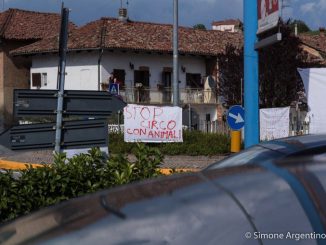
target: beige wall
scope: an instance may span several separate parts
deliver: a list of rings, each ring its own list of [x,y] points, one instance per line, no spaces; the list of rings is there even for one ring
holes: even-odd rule
[[[4,72],[4,68],[3,70],[4,64],[4,54],[1,49],[0,52],[0,132],[1,132],[3,128],[4,106]]]
[[[31,64],[30,58],[22,57],[11,57],[9,54],[10,51],[18,47],[26,44],[11,42],[13,43],[7,44],[9,43],[4,44],[3,50],[0,54],[0,114],[1,112],[0,118],[3,118],[5,127],[11,126],[14,121],[13,115],[13,93],[14,89],[18,88],[29,89],[29,72]]]

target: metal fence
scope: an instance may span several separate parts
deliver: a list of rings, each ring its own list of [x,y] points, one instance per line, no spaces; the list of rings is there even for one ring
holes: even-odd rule
[[[291,108],[290,111],[290,124],[289,128],[290,134],[289,136],[302,135],[309,134],[309,121],[307,117],[307,111],[303,110],[299,110],[296,108]]]
[[[307,113],[306,111],[301,111],[294,109],[296,108],[291,108],[290,112],[289,135],[290,136],[309,134],[309,122],[306,117]],[[229,135],[230,129],[226,122],[222,121],[210,121],[200,120],[194,129],[193,127],[192,130],[198,130],[207,133],[215,133]],[[108,125],[109,132],[120,133],[118,132],[124,133],[124,125],[113,122],[113,123]],[[33,122],[25,120],[21,120],[18,124],[28,124]],[[184,124],[183,129],[188,131],[188,126]]]
[[[210,121],[200,120],[198,130],[207,133],[212,133],[225,134],[229,134],[230,130],[230,129],[226,122],[222,121]]]
[[[154,89],[150,88],[127,88],[120,90],[120,94],[126,103],[137,103],[160,104],[172,104],[173,100],[172,88],[161,88]],[[180,102],[183,104],[218,104],[218,98],[213,90],[207,89],[201,89],[188,88],[184,89],[180,89]]]

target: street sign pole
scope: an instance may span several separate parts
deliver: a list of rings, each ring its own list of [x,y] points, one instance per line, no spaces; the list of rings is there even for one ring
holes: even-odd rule
[[[173,25],[173,106],[178,106],[179,104],[179,73],[178,54],[178,0],[173,0],[173,8],[174,12]]]
[[[58,76],[59,76],[58,83],[58,97],[57,110],[56,123],[55,146],[55,152],[60,152],[60,148],[62,132],[62,121],[63,105],[63,101],[65,77],[66,55],[67,48],[68,30],[69,13],[69,9],[63,7],[63,3],[62,5],[61,18],[61,26],[60,35],[59,50],[60,62]]]
[[[246,114],[244,110],[241,106],[237,105],[230,107],[227,114],[227,122],[229,126],[232,130],[231,131],[231,152],[239,152],[241,149],[241,129],[244,127],[245,123],[244,119]]]
[[[231,145],[230,150],[233,154],[234,153],[240,152],[241,148],[241,131],[239,130],[240,131],[231,130]]]
[[[245,144],[245,149],[252,145],[259,143],[259,106],[258,93],[259,89],[258,84],[258,54],[255,50],[256,34],[258,25],[257,16],[257,0],[244,0],[244,107],[246,112],[245,115],[245,125],[244,129],[245,137],[244,136]]]

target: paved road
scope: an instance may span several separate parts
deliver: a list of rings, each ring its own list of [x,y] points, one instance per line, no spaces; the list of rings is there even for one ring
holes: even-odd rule
[[[226,156],[210,156],[212,157],[206,156],[165,156],[164,162],[161,167],[164,168],[185,168],[198,169],[202,169],[215,162],[221,160]],[[20,162],[29,163],[53,163],[53,155],[52,150],[28,151],[23,152],[19,151],[14,152],[0,145],[0,159],[4,160]],[[132,162],[135,158],[133,156],[128,156]]]

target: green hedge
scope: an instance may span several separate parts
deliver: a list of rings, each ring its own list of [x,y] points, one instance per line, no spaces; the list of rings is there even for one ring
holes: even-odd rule
[[[188,155],[195,156],[204,155],[209,156],[229,153],[230,149],[230,139],[227,135],[209,133],[205,133],[198,131],[183,131],[183,143],[146,143],[150,147],[155,147],[159,149],[164,155]],[[126,143],[123,138],[123,134],[115,133],[111,133],[109,136],[109,149],[110,153],[116,154],[121,153],[133,153],[133,149],[136,143]]]
[[[64,154],[55,155],[55,159],[53,164],[38,168],[30,168],[18,171],[18,178],[13,171],[8,170],[4,173],[0,173],[0,222],[6,221],[50,205],[102,189],[153,177],[160,175],[158,167],[163,160],[163,155],[156,149],[150,148],[141,144],[136,144],[135,149],[137,158],[135,162],[129,162],[127,158],[121,154],[106,160],[99,149],[94,148],[87,154],[81,154],[68,160]]]

